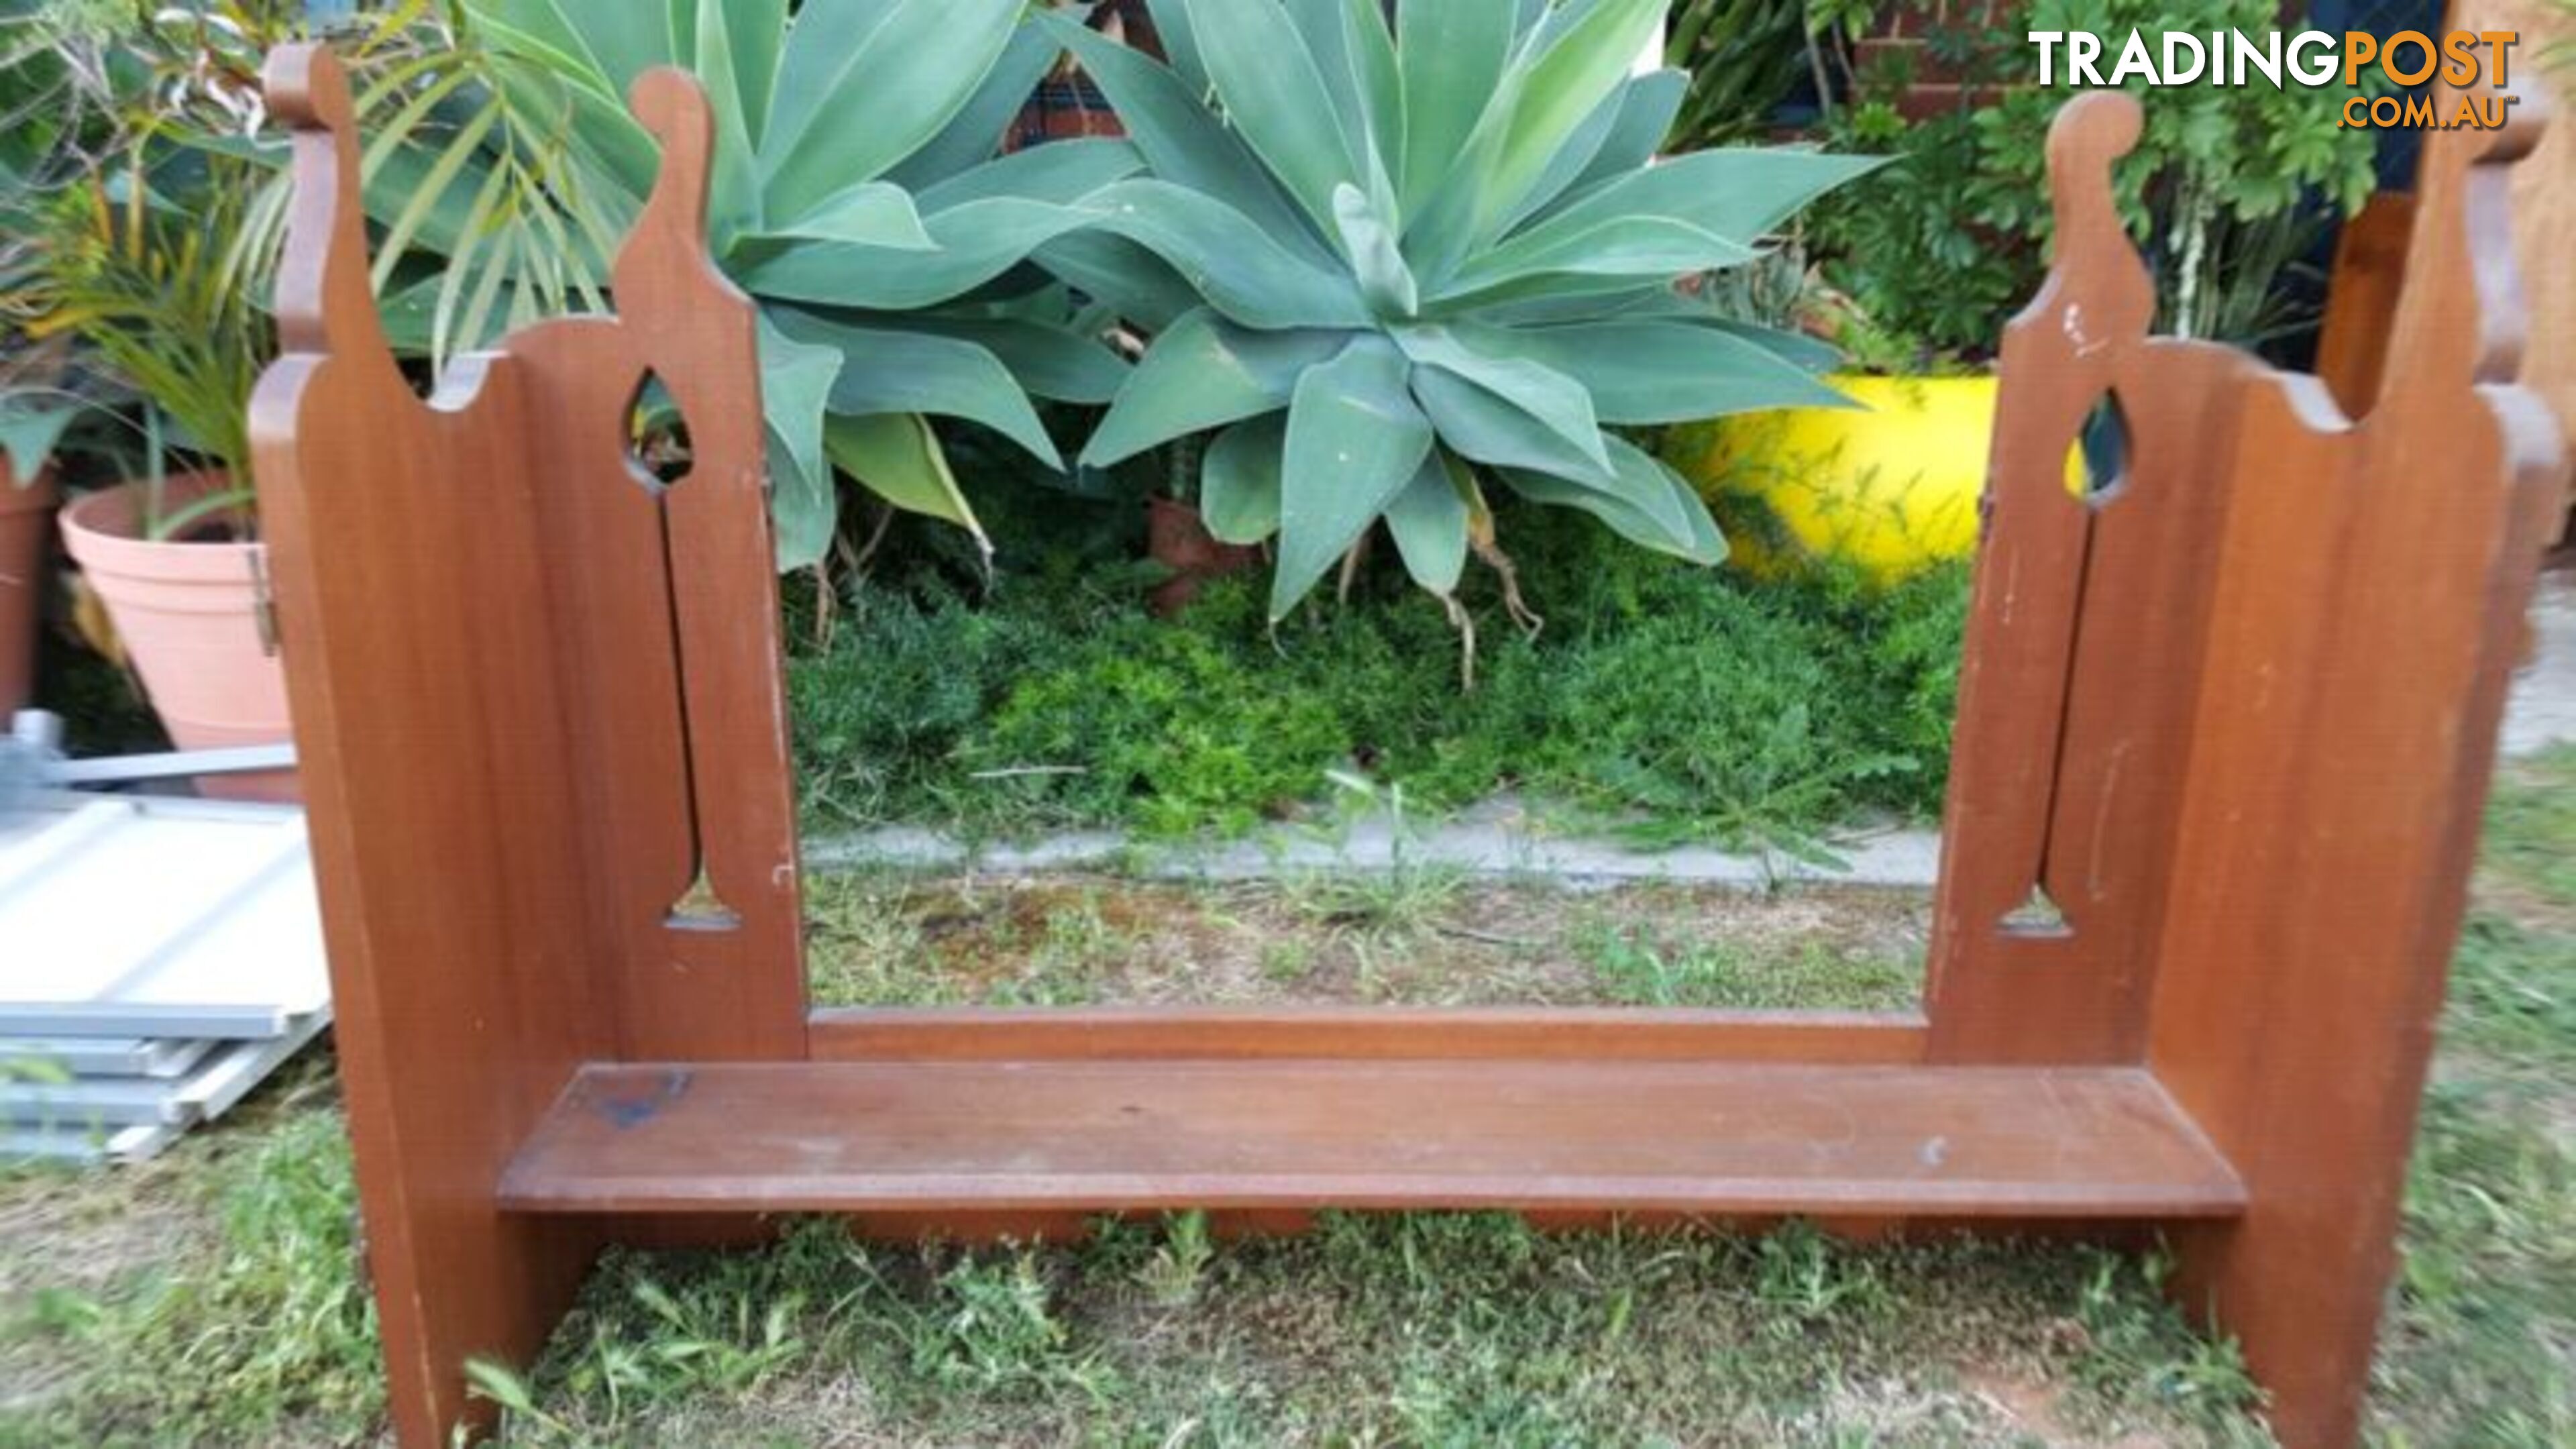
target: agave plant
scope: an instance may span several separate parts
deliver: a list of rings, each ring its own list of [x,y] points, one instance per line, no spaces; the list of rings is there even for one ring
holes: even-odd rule
[[[1120,114],[1150,173],[1112,183],[1086,200],[1096,231],[1049,246],[1040,261],[1160,330],[1083,453],[1102,466],[1164,441],[1210,429],[1199,500],[1212,532],[1232,543],[1278,539],[1269,612],[1281,618],[1382,518],[1415,582],[1451,604],[1471,547],[1500,567],[1484,486],[1586,511],[1639,544],[1709,563],[1726,547],[1696,493],[1664,465],[1608,428],[1835,401],[1797,339],[1723,320],[1676,288],[1676,279],[1754,261],[1762,240],[1801,204],[1871,163],[1796,150],[1734,149],[1652,161],[1687,87],[1679,71],[1631,75],[1667,0],[1399,0],[1391,24],[1379,0],[1152,0],[1169,67],[1050,19]]]
[[[453,0],[454,17],[492,59],[490,88],[542,141],[552,115],[577,190],[549,177],[620,223],[650,193],[659,148],[625,108],[625,89],[642,70],[669,63],[692,71],[707,91],[718,129],[709,225],[712,255],[761,304],[764,387],[782,568],[818,561],[830,544],[835,520],[835,464],[892,504],[981,530],[923,413],[968,419],[998,431],[1054,468],[1063,465],[1029,398],[1105,403],[1125,374],[1114,353],[1070,325],[1056,297],[991,294],[1032,249],[1089,219],[1070,204],[1142,166],[1133,148],[1117,140],[1080,140],[995,159],[996,147],[1021,103],[1062,52],[1043,30],[1022,23],[1023,0],[684,0],[640,8],[631,0]],[[443,146],[405,173],[410,189],[439,196],[410,209],[443,227],[446,248],[469,247],[520,196],[484,156],[442,171]],[[585,250],[576,237],[516,259],[519,271],[558,266]]]

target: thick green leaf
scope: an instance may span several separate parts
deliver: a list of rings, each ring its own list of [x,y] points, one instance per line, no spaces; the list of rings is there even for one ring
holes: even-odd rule
[[[1529,295],[1552,277],[1665,278],[1741,265],[1761,255],[1750,246],[1667,216],[1632,214],[1604,220],[1572,234],[1517,238],[1474,259],[1434,293],[1437,301],[1448,303]]]
[[[1282,480],[1287,421],[1285,412],[1275,412],[1228,428],[1216,438],[1203,456],[1200,481],[1200,510],[1209,533],[1222,542],[1244,546],[1260,543],[1278,532],[1282,507]]]
[[[1245,216],[1213,198],[1164,181],[1142,178],[1115,183],[1090,197],[1083,206],[1101,229],[1139,243],[1173,265],[1216,309],[1245,326],[1272,329],[1361,326],[1370,320],[1365,302],[1350,275],[1325,271],[1285,250]]]
[[[1092,31],[1065,16],[1050,13],[1040,19],[1074,55],[1114,108],[1155,177],[1207,194],[1237,210],[1301,255],[1322,264],[1333,260],[1314,227],[1272,180],[1252,151],[1206,107],[1201,90],[1139,52]]]
[[[1333,192],[1337,185],[1365,180],[1359,152],[1346,134],[1314,54],[1279,0],[1190,0],[1200,54],[1231,123],[1321,230],[1334,227]],[[1222,9],[1222,16],[1211,17],[1210,6]]]
[[[1398,50],[1406,117],[1406,135],[1398,177],[1403,215],[1409,220],[1445,182],[1502,78],[1513,44],[1513,16],[1510,8],[1493,0],[1403,0],[1397,10]]]
[[[835,414],[854,415],[919,412],[969,419],[1001,432],[1050,467],[1061,468],[1062,460],[1019,385],[993,352],[970,341],[884,328],[851,326],[783,307],[773,310],[779,329],[798,341],[838,348],[846,362],[830,393],[830,409]]]
[[[1346,63],[1351,69],[1362,126],[1353,133],[1366,139],[1358,143],[1378,166],[1388,184],[1384,200],[1390,217],[1401,211],[1393,184],[1405,154],[1407,125],[1401,68],[1386,13],[1378,0],[1336,0],[1340,7]]]
[[[901,187],[885,182],[863,182],[839,194],[798,222],[774,234],[778,237],[837,242],[904,250],[934,251],[938,248],[925,229],[913,198]]]
[[[817,241],[792,237],[746,238],[729,262],[738,279],[750,290],[767,297],[882,311],[912,310],[955,299],[1002,275],[1045,243],[1079,229],[1088,219],[1082,210],[1018,199],[996,199],[969,203],[924,218],[923,225],[934,246],[928,250]]]
[[[1504,235],[1563,195],[1597,159],[1616,128],[1626,92],[1634,86],[1633,80],[1599,104],[1566,140],[1538,179],[1519,200],[1511,205],[1492,229],[1496,235]]]
[[[1104,304],[1126,321],[1153,333],[1164,330],[1201,305],[1196,291],[1176,269],[1151,252],[1126,239],[1100,232],[1076,231],[1056,239],[1033,253],[1033,260],[1062,281]]]
[[[713,116],[718,156],[711,175],[710,230],[719,250],[732,235],[759,226],[762,212],[755,160],[786,20],[786,0],[673,0],[671,51],[698,78]]]
[[[1439,452],[1435,448],[1388,507],[1384,518],[1410,576],[1424,589],[1443,598],[1453,595],[1462,576],[1468,547],[1469,510]]]
[[[1125,363],[1097,338],[1065,327],[1015,317],[958,317],[926,312],[884,319],[888,324],[931,335],[956,338],[979,345],[994,354],[1032,396],[1095,407],[1110,402],[1131,372]]]
[[[992,548],[971,506],[959,488],[935,435],[924,418],[910,414],[852,416],[833,414],[824,423],[824,445],[830,461],[894,507],[954,523],[971,534],[988,558]]]
[[[762,152],[765,210],[772,223],[797,221],[856,180],[873,179],[940,133],[966,106],[1011,41],[1022,0],[808,0],[799,10],[779,74],[771,124]]]
[[[1123,140],[1095,138],[1060,142],[985,163],[924,189],[915,199],[932,250],[868,246],[785,236],[744,238],[726,265],[754,291],[793,300],[876,310],[907,310],[949,301],[990,282],[1029,257],[1036,249],[1089,223],[1087,214],[1068,206],[1141,167],[1141,156]]]
[[[1705,322],[1713,313],[1707,301],[1683,294],[1669,276],[1643,279],[1556,276],[1530,288],[1527,296],[1509,300],[1487,299],[1460,310],[1479,323],[1517,327],[1550,326],[1618,319],[1675,318]]]
[[[1381,338],[1362,335],[1332,361],[1309,369],[1300,379],[1292,399],[1286,437],[1279,552],[1269,611],[1273,621],[1283,618],[1356,541],[1418,469],[1433,445],[1433,430],[1406,390],[1407,365],[1399,350]]]
[[[1735,242],[1755,243],[1817,196],[1883,164],[1884,158],[1837,155],[1789,148],[1738,148],[1703,151],[1673,158],[1592,186],[1511,239],[1511,246],[1541,249],[1565,244],[1604,224],[1640,215],[1670,218]]]
[[[1173,69],[1193,95],[1206,96],[1214,92],[1199,51],[1188,0],[1146,0],[1148,12]]]
[[[1381,319],[1392,320],[1411,318],[1421,306],[1417,282],[1400,252],[1394,231],[1375,213],[1359,188],[1346,184],[1337,188],[1334,199],[1336,223],[1344,249],[1366,300]]]
[[[62,433],[83,408],[78,402],[34,403],[18,395],[0,402],[0,446],[14,475],[15,486],[24,487],[34,480],[47,464]]]
[[[1344,24],[1345,0],[1279,0],[1291,24],[1306,45],[1356,167],[1360,164],[1369,134],[1370,119],[1351,52],[1351,35]]]
[[[1667,469],[1655,463],[1655,478],[1667,495],[1659,502],[1683,518],[1679,529],[1626,494],[1599,489],[1546,474],[1516,469],[1500,469],[1500,475],[1513,491],[1535,502],[1574,508],[1591,514],[1634,543],[1708,566],[1723,562],[1728,552],[1725,541],[1696,493]]]
[[[1840,366],[1845,360],[1843,352],[1827,341],[1798,333],[1723,318],[1701,321],[1703,325],[1742,339],[1807,372],[1818,373]]]
[[[1489,174],[1479,178],[1476,214],[1480,236],[1506,216],[1531,192],[1561,149],[1589,117],[1625,81],[1664,17],[1670,0],[1601,0],[1587,7],[1560,7],[1559,16],[1581,15],[1563,24],[1551,40],[1515,61],[1502,90],[1509,102],[1488,113],[1487,122],[1501,127]]]
[[[1683,71],[1661,70],[1631,78],[1593,113],[1562,149],[1529,194],[1513,207],[1502,228],[1506,235],[1529,219],[1603,181],[1647,166],[1669,131],[1687,93],[1689,77]]]
[[[1487,466],[1525,468],[1605,486],[1614,478],[1609,464],[1570,444],[1543,423],[1507,399],[1454,375],[1435,368],[1415,367],[1410,384],[1417,403],[1432,422],[1444,445],[1456,454]],[[1594,452],[1600,449],[1596,433]]]
[[[1561,193],[1579,192],[1602,181],[1637,170],[1651,162],[1664,143],[1687,96],[1690,77],[1684,70],[1662,69],[1632,78],[1619,92],[1615,122],[1587,167],[1566,186],[1550,189],[1551,200]]]
[[[1848,400],[1802,368],[1756,342],[1715,327],[1674,320],[1644,319],[1513,330],[1514,345],[1525,354],[1563,372],[1585,388],[1603,422],[1631,425],[1672,423],[1773,408],[1850,406]]]
[[[1113,138],[1081,138],[1051,142],[987,161],[931,183],[919,191],[917,199],[925,217],[986,200],[1028,200],[1069,206],[1113,183],[1145,171],[1145,158],[1128,140]]]
[[[1418,365],[1450,374],[1506,401],[1598,471],[1607,472],[1610,464],[1592,399],[1578,380],[1536,359],[1520,346],[1520,335],[1497,328],[1424,326],[1400,329],[1394,337],[1409,358]]]
[[[837,515],[831,474],[823,453],[823,427],[830,391],[844,364],[839,348],[790,338],[764,312],[759,319],[758,344],[778,567],[783,570],[817,563],[828,548]]]
[[[1024,19],[993,67],[968,102],[939,133],[886,172],[884,178],[918,191],[993,157],[1017,116],[1061,54],[1049,31]]]
[[[712,52],[722,50],[730,80],[730,100],[740,117],[749,146],[756,152],[765,133],[789,16],[789,0],[696,0],[697,14],[691,68],[705,80]]]
[[[1617,435],[1604,435],[1614,471],[1612,491],[1617,492],[1676,534],[1687,533],[1696,539],[1699,531],[1693,515],[1704,513],[1695,490],[1673,470],[1657,458]]]
[[[1081,456],[1086,465],[1109,466],[1170,439],[1286,407],[1299,379],[1309,368],[1335,357],[1349,342],[1348,334],[1329,331],[1258,332],[1233,326],[1204,308],[1188,314],[1157,337],[1123,387]]]

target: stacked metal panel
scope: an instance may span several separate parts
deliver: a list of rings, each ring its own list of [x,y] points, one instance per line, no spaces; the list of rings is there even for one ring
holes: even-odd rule
[[[330,999],[302,813],[291,808],[157,797],[60,794],[21,796],[0,817],[0,1155],[136,1159],[153,1155],[196,1123],[222,1114],[329,1023]]]

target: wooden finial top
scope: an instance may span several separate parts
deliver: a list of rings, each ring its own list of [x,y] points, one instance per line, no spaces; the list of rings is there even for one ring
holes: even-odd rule
[[[614,264],[612,277],[621,313],[632,322],[650,323],[661,313],[664,299],[685,313],[685,298],[695,289],[710,289],[734,301],[742,297],[707,255],[705,240],[715,142],[712,112],[698,81],[680,69],[662,65],[639,74],[629,89],[629,106],[637,118],[662,144],[662,156],[653,189]]]
[[[2418,174],[2416,215],[2379,393],[2382,400],[2406,386],[2461,390],[2477,384],[2510,383],[2519,377],[2528,319],[2522,299],[2510,217],[2510,166],[2536,147],[2551,118],[2548,96],[2535,85],[2465,93],[2484,106],[2501,97],[2505,124],[2493,129],[2463,127],[2427,132]]]
[[[324,45],[308,42],[281,46],[270,54],[261,73],[267,109],[297,130],[345,131],[354,124],[354,106],[343,67]]]
[[[267,105],[293,130],[293,190],[273,305],[283,352],[378,358],[389,368],[393,365],[376,309],[369,274],[355,110],[343,64],[323,45],[302,42],[273,50],[262,72]]]
[[[2054,222],[2051,269],[2047,281],[2023,317],[2030,318],[2065,307],[2064,327],[2081,355],[2113,342],[2143,337],[2152,323],[2155,305],[2154,284],[2121,222],[2113,186],[2112,165],[2135,147],[2144,121],[2139,103],[2126,93],[2103,91],[2080,95],[2061,108],[2049,128],[2046,155]]]

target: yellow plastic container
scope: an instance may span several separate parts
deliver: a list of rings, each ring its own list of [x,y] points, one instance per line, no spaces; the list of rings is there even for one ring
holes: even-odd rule
[[[1798,409],[1713,420],[1676,430],[1669,459],[1711,502],[1733,545],[1733,562],[1759,577],[1794,571],[1804,556],[1847,560],[1881,583],[1893,583],[1940,562],[1967,556],[1976,545],[1979,497],[1985,484],[1998,386],[1992,375],[1932,378],[1837,375],[1826,379],[1859,407]],[[2082,489],[2081,452],[2070,454],[2070,486]]]

